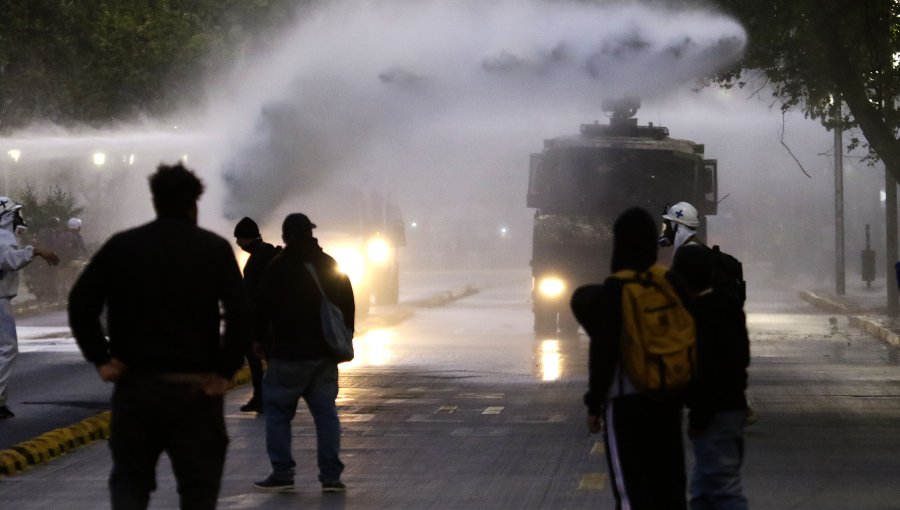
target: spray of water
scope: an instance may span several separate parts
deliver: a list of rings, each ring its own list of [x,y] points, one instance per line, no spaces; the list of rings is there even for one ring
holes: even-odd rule
[[[401,187],[404,202],[434,204],[467,202],[488,181],[501,182],[515,172],[519,177],[507,185],[519,193],[528,153],[545,134],[573,130],[581,120],[599,115],[602,99],[629,94],[652,100],[666,95],[734,61],[742,52],[746,36],[738,24],[725,17],[705,12],[651,8],[632,2],[601,5],[583,2],[433,0],[422,2],[386,1],[334,2],[303,13],[302,21],[275,51],[243,68],[240,81],[221,95],[230,108],[216,109],[222,120],[214,123],[236,127],[226,136],[233,141],[221,164],[226,182],[226,216],[263,215],[290,195],[312,191],[325,180],[347,179],[371,186]]]

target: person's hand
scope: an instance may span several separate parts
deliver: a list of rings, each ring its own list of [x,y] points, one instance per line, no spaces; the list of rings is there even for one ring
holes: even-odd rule
[[[107,382],[117,382],[126,371],[126,365],[116,358],[111,358],[109,361],[97,366],[97,370],[101,379]]]
[[[33,253],[36,256],[43,258],[49,265],[54,266],[59,263],[59,259],[57,255],[53,252],[49,250],[45,250],[41,248],[34,248]]]
[[[601,416],[589,415],[587,417],[587,424],[588,432],[591,434],[599,433],[603,427],[603,420]]]
[[[201,391],[208,396],[214,397],[217,396],[222,396],[227,392],[229,384],[229,380],[217,374],[210,374],[209,376],[205,377],[201,384]]]

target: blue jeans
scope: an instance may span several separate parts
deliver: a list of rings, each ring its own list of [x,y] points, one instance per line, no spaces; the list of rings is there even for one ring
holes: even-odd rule
[[[744,442],[743,435],[746,422],[746,410],[716,412],[710,425],[702,436],[692,438],[695,463],[690,486],[690,505],[692,510],[746,510],[748,506],[747,500],[743,494],[740,472],[744,455]]]
[[[296,413],[298,403],[301,396],[305,401],[315,422],[317,441],[317,458],[320,483],[339,482],[344,466],[339,457],[341,429],[335,403],[338,392],[338,370],[335,362],[325,360],[301,361],[270,359],[268,368],[263,377],[262,390],[264,414],[266,422],[266,441],[267,451],[276,479],[293,480],[296,464],[292,456],[291,441],[291,422]]]

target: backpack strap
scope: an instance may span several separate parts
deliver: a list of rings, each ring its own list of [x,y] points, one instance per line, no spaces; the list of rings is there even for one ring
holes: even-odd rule
[[[327,300],[327,298],[322,287],[320,283],[315,269],[311,263],[304,263],[304,265],[311,275],[316,284],[317,287],[320,293],[320,295],[323,299]]]

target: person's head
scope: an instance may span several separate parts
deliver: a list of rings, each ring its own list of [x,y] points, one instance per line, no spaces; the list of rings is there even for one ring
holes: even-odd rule
[[[27,229],[27,225],[21,213],[22,205],[15,202],[8,197],[0,196],[0,227],[10,231],[16,234],[20,234]]]
[[[316,228],[316,225],[312,223],[306,215],[301,213],[291,213],[285,217],[282,226],[282,238],[286,245],[294,245],[302,242],[306,240],[312,239],[312,229]]]
[[[673,260],[671,270],[679,275],[694,293],[699,293],[711,287],[712,281],[712,259],[709,248],[699,245],[686,245],[676,251]]]
[[[197,176],[180,162],[174,165],[168,165],[162,164],[158,166],[157,172],[149,176],[149,181],[154,207],[158,217],[164,217],[188,219],[197,222],[197,202],[204,189],[203,184]]]
[[[613,227],[614,238],[611,265],[612,273],[626,268],[643,272],[657,261],[657,241],[656,224],[652,216],[645,210],[639,207],[634,207],[623,212],[616,220]]]
[[[80,231],[82,225],[82,221],[78,218],[73,217],[68,220],[67,225],[68,229],[72,230],[76,232]]]
[[[234,236],[236,239],[236,244],[245,251],[250,252],[253,245],[262,240],[261,239],[261,235],[259,231],[258,226],[250,217],[244,217],[236,224],[234,231]]]
[[[663,225],[658,240],[660,246],[666,247],[674,244],[676,233],[679,228],[686,228],[694,231],[700,227],[700,221],[699,216],[695,207],[686,202],[679,202],[668,208],[662,216],[663,220]]]

